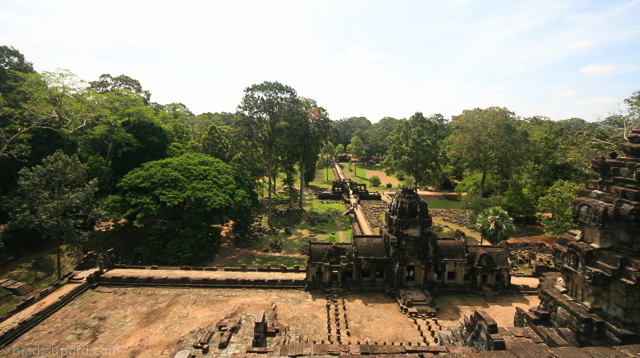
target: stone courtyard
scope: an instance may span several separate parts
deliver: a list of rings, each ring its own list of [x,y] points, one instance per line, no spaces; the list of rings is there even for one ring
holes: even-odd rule
[[[258,311],[265,310],[269,321],[276,321],[276,326],[287,327],[286,332],[267,339],[263,349],[274,348],[279,352],[270,351],[267,356],[288,355],[278,351],[297,343],[306,343],[315,347],[330,346],[323,343],[337,343],[359,347],[358,343],[386,346],[401,345],[436,345],[432,336],[425,337],[424,329],[446,329],[445,323],[456,323],[469,310],[473,310],[475,306],[486,306],[481,297],[470,297],[475,304],[465,308],[463,303],[458,311],[444,311],[446,321],[410,319],[399,310],[394,300],[381,294],[330,296],[299,290],[286,290],[146,287],[120,287],[100,286],[86,292],[16,340],[12,346],[18,348],[50,346],[69,349],[86,347],[103,349],[108,348],[122,356],[143,357],[173,356],[182,349],[191,349],[199,334],[207,330],[214,331],[218,323],[226,318],[237,317],[241,323],[237,333],[232,334],[227,347],[218,349],[221,339],[217,331],[209,343],[211,347],[207,357],[222,357],[251,354],[254,320]],[[535,297],[521,296],[517,300],[504,299],[494,308],[506,317],[513,317],[516,305],[532,305]],[[460,298],[441,296],[439,302],[457,302]],[[337,339],[337,329],[342,329],[342,335]]]

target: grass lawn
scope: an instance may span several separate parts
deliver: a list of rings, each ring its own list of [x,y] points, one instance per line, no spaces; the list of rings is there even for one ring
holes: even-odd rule
[[[267,265],[271,265],[271,267],[279,267],[280,265],[284,265],[288,267],[292,267],[295,265],[306,266],[306,259],[281,256],[274,256],[255,254],[245,254],[226,261],[225,267],[240,267],[243,263],[250,267],[266,267]]]
[[[264,267],[268,264],[274,266],[285,265],[289,267],[298,264],[304,266],[307,258],[284,256],[285,255],[300,255],[299,249],[311,239],[317,242],[350,242],[351,236],[351,226],[348,216],[341,215],[345,210],[345,205],[341,202],[321,203],[313,193],[307,192],[305,196],[304,205],[305,212],[303,212],[300,223],[293,224],[291,236],[283,231],[277,224],[273,226],[281,231],[276,235],[265,235],[255,241],[248,249],[254,252],[243,254],[225,261],[222,266],[227,267],[237,267],[243,264],[253,267]],[[262,252],[265,248],[269,248],[269,244],[276,240],[280,241],[283,255]],[[287,206],[283,204],[274,206],[274,215],[278,215],[278,208],[283,209]],[[274,202],[283,202],[284,195],[279,194],[274,197]],[[316,229],[316,237],[310,237],[310,231]],[[263,219],[262,226],[267,227],[267,220],[266,215]],[[312,187],[319,188],[314,182]],[[320,219],[327,222],[318,222]]]

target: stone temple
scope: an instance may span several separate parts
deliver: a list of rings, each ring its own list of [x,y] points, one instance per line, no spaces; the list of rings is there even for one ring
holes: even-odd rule
[[[528,357],[639,357],[640,349],[640,128],[636,128],[619,148],[624,155],[596,156],[591,166],[601,179],[588,181],[570,206],[579,229],[561,235],[553,248],[555,264],[539,277],[536,301],[524,300],[513,281],[506,245],[470,245],[460,233],[451,238],[437,238],[433,232],[428,207],[410,187],[398,191],[384,213],[384,224],[376,231],[369,225],[359,200],[376,199],[362,184],[351,183],[338,174],[329,196],[344,199],[353,228],[351,243],[310,243],[307,267],[226,268],[218,267],[151,267],[115,265],[108,254],[99,259],[90,253],[74,273],[26,298],[16,309],[0,316],[0,355],[52,356],[207,358],[327,357],[374,356],[382,358],[477,357],[523,358]],[[463,313],[463,305],[456,305],[459,315],[445,326],[437,300],[443,308],[446,300],[472,298],[483,305]],[[503,303],[510,297],[527,303],[508,307]],[[506,319],[496,315],[508,308],[512,309]],[[501,297],[496,303],[492,292]]]
[[[339,292],[356,290],[396,292],[403,288],[418,288],[428,290],[448,291],[463,290],[471,288],[490,287],[496,290],[507,289],[510,285],[510,268],[507,249],[503,246],[484,246],[467,244],[463,234],[450,238],[439,238],[431,231],[432,221],[427,205],[419,196],[414,189],[404,188],[397,192],[384,215],[385,226],[380,229],[381,236],[370,233],[363,233],[358,228],[357,212],[350,213],[353,223],[352,242],[339,244],[316,242],[311,242],[307,270],[307,278],[311,286],[324,289],[328,292]]]

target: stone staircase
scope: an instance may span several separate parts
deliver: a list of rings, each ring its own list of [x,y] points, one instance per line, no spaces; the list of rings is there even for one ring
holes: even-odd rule
[[[491,289],[488,287],[483,285],[481,288],[485,297],[488,303],[489,302],[495,302],[497,301],[495,296]]]
[[[11,291],[15,294],[19,296],[24,295],[33,291],[33,288],[27,284],[23,282],[16,281],[9,279],[0,279],[0,286]]]

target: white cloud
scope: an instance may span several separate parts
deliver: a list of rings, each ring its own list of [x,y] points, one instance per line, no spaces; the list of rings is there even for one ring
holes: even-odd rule
[[[559,96],[572,96],[576,94],[577,94],[577,92],[573,90],[567,90],[569,91],[559,92],[554,93],[554,95]]]
[[[591,76],[599,76],[606,75],[613,71],[616,67],[612,65],[607,66],[595,65],[586,65],[580,69],[580,72]]]
[[[596,16],[590,13],[584,13],[577,15],[573,15],[565,17],[564,20],[570,22],[585,22],[593,19],[597,17]]]
[[[588,100],[579,100],[575,102],[580,105],[599,104],[611,104],[620,102],[621,101],[611,96],[605,96],[603,97],[594,97]]]
[[[363,45],[359,45],[349,49],[346,54],[344,58],[348,61],[365,63],[366,62],[372,62],[391,58],[388,55],[380,53],[375,52],[368,49]]]
[[[592,41],[587,41],[572,42],[568,47],[569,50],[576,49],[581,49],[590,47],[592,45]]]

